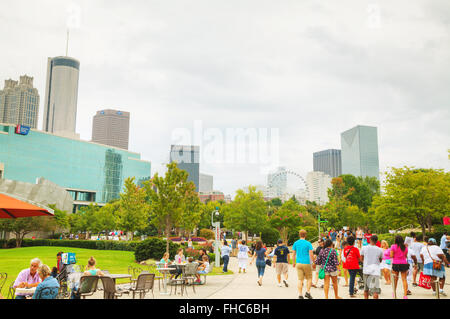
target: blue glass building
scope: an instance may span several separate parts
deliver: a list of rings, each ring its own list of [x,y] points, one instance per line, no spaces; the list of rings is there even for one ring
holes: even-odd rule
[[[350,174],[356,176],[366,177],[366,176],[379,178],[379,164],[378,149],[377,128],[368,126],[358,126],[346,131],[341,134],[341,150],[342,170],[342,174]]]
[[[31,130],[25,135],[17,133],[15,125],[0,124],[0,163],[1,175],[6,179],[35,183],[37,178],[42,177],[68,190],[74,198],[76,204],[94,202],[103,204],[118,197],[123,188],[125,178],[134,177],[137,184],[151,177],[151,163],[140,159],[140,154],[109,146],[55,135],[43,131]]]

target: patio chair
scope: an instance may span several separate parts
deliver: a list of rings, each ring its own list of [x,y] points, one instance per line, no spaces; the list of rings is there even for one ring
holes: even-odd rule
[[[123,293],[128,293],[131,291],[127,290],[124,290],[120,288],[116,287],[115,280],[110,277],[104,276],[100,276],[100,279],[102,283],[104,292],[104,299],[119,299],[116,297],[122,296]]]
[[[182,269],[182,278],[178,279],[172,279],[175,284],[175,294],[176,294],[177,287],[179,283],[181,286],[181,294],[183,297],[183,290],[187,293],[187,286],[190,285],[193,287],[193,292],[196,293],[195,291],[195,287],[194,283],[196,279],[195,274],[197,273],[198,263],[187,263]],[[172,287],[174,286],[171,286],[171,293],[172,291]]]
[[[14,283],[14,282],[12,283],[11,284],[8,291],[7,299],[14,299],[15,297],[15,288],[13,287]]]
[[[7,278],[7,273],[0,273],[0,292],[2,291],[3,287],[6,282]]]
[[[135,287],[133,287],[129,290],[133,293],[133,299],[135,299],[136,292],[137,294],[138,292],[140,296],[140,300],[144,298],[147,292],[151,291],[154,299],[154,295],[153,290],[154,286],[155,274],[151,274],[145,271],[144,271],[138,276]]]
[[[148,271],[151,273],[155,274],[155,280],[159,281],[158,282],[158,288],[160,292],[161,290],[161,280],[163,280],[163,276],[161,274],[158,270],[159,263],[154,263],[156,264],[152,264],[148,265]]]
[[[78,293],[84,300],[87,296],[91,296],[97,291],[98,279],[99,281],[99,276],[82,276],[80,279],[79,290],[78,288]]]

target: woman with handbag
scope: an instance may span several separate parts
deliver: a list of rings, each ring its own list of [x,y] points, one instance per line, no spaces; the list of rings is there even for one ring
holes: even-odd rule
[[[320,266],[319,274],[319,278],[324,280],[324,287],[325,299],[328,299],[328,295],[330,283],[330,277],[333,284],[334,293],[336,299],[343,299],[338,296],[338,285],[339,263],[338,256],[336,250],[332,248],[333,243],[331,239],[327,239],[324,244],[323,248],[320,252],[315,262],[316,265]]]
[[[430,238],[427,245],[423,247],[420,253],[422,259],[424,263],[424,269],[423,271],[424,275],[428,275],[431,277],[430,284],[434,294],[436,294],[436,287],[435,282],[438,277],[440,284],[440,289],[439,293],[444,296],[447,296],[443,290],[445,282],[445,270],[444,263],[448,266],[450,266],[448,261],[445,256],[442,250],[437,244],[436,240],[434,238]]]

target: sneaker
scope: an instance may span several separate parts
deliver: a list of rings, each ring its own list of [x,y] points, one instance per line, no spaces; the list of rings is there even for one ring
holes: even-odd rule
[[[287,287],[288,287],[288,284],[286,280],[283,280],[284,285]]]
[[[443,290],[438,293],[441,293],[439,294],[443,296],[447,296],[447,295]]]
[[[299,295],[298,297],[299,299],[303,299],[305,298],[301,295]]]
[[[309,294],[311,293],[306,292],[305,295],[305,297],[309,299],[313,299],[313,297]]]
[[[279,287],[283,287],[284,286],[280,283],[279,282],[277,286]]]
[[[418,286],[417,283],[412,283],[413,288],[414,287],[417,287]]]

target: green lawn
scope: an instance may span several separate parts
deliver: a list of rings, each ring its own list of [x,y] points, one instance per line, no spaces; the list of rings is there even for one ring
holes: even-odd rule
[[[59,251],[76,253],[77,264],[85,266],[89,258],[92,256],[96,259],[98,268],[103,270],[105,269],[112,273],[128,273],[128,265],[138,266],[134,261],[134,252],[126,251],[92,250],[79,248],[57,247],[46,247],[32,247],[8,249],[0,249],[0,273],[7,273],[8,277],[6,282],[2,290],[2,295],[6,298],[10,284],[14,282],[20,271],[30,266],[30,261],[34,258],[39,258],[45,264],[51,268],[56,266],[56,255]]]

